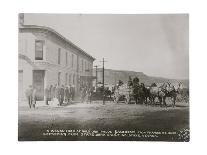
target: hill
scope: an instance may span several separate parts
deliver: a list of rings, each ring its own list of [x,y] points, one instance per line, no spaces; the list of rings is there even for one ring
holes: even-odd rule
[[[125,84],[128,80],[130,75],[132,78],[137,77],[141,80],[139,81],[146,84],[144,85],[151,85],[153,83],[161,83],[168,82],[168,81],[172,83],[177,83],[178,81],[183,83],[184,87],[189,87],[189,80],[171,79],[161,77],[157,77],[149,76],[145,74],[142,72],[129,71],[123,70],[119,70],[105,69],[105,83],[110,84],[114,84],[118,82],[118,80],[122,80]],[[98,68],[98,82],[102,82],[102,68]],[[95,68],[93,71],[93,75],[95,76]]]

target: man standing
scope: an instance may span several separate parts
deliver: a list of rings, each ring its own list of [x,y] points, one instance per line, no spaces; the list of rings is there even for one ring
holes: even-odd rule
[[[64,86],[62,84],[62,86],[58,88],[58,97],[59,105],[62,105],[64,100]]]
[[[82,103],[86,102],[85,101],[87,89],[84,85],[81,91],[81,95]]]
[[[67,86],[64,91],[65,98],[67,105],[70,101],[70,95],[69,88]]]
[[[87,103],[89,102],[90,104],[92,100],[92,92],[93,92],[91,87],[88,87],[86,94],[86,97]]]
[[[68,90],[69,88],[69,99],[71,103],[72,101],[72,86],[70,84]]]
[[[34,87],[32,91],[32,104],[33,108],[35,108],[36,102],[36,88]]]
[[[32,91],[32,85],[30,85],[28,89],[26,91],[26,96],[28,101],[29,107],[30,109],[32,105],[32,93],[33,89]]]
[[[50,98],[50,90],[48,85],[45,89],[45,104],[48,105],[49,105],[48,102]]]
[[[53,85],[50,85],[49,92],[49,101],[52,101],[53,97],[53,91],[52,93],[53,87]]]
[[[55,85],[52,89],[52,99],[54,100],[56,97],[56,89],[57,85]]]

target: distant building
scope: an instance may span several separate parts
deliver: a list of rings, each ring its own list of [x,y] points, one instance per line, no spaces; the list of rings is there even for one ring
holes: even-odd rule
[[[77,95],[80,90],[81,85],[87,85],[92,86],[93,72],[92,74],[93,66],[93,62],[95,59],[84,51],[75,45],[70,41],[54,30],[48,27],[39,26],[35,25],[23,25],[22,20],[20,15],[19,38],[19,68],[18,72],[19,78],[18,80],[19,84],[19,100],[25,99],[25,91],[29,85],[33,85],[37,90],[38,100],[44,100],[44,88],[48,85],[74,85]]]

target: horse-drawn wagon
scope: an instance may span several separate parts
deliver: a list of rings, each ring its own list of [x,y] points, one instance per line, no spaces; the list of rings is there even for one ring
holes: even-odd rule
[[[114,92],[114,102],[118,103],[121,99],[122,100],[127,104],[129,104],[133,97],[133,94],[132,87],[130,87],[126,84],[124,84],[122,85],[117,87]]]

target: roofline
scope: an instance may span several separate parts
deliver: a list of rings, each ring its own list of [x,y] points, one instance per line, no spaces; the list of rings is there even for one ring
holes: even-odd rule
[[[69,40],[59,33],[53,29],[49,27],[44,26],[32,25],[21,25],[23,26],[19,27],[19,29],[29,29],[27,28],[31,29],[29,28],[34,29],[40,29],[48,31],[56,35],[67,42],[68,43],[77,49],[83,54],[88,57],[92,59],[93,61],[96,60],[96,59],[87,53],[82,49],[80,48]]]

